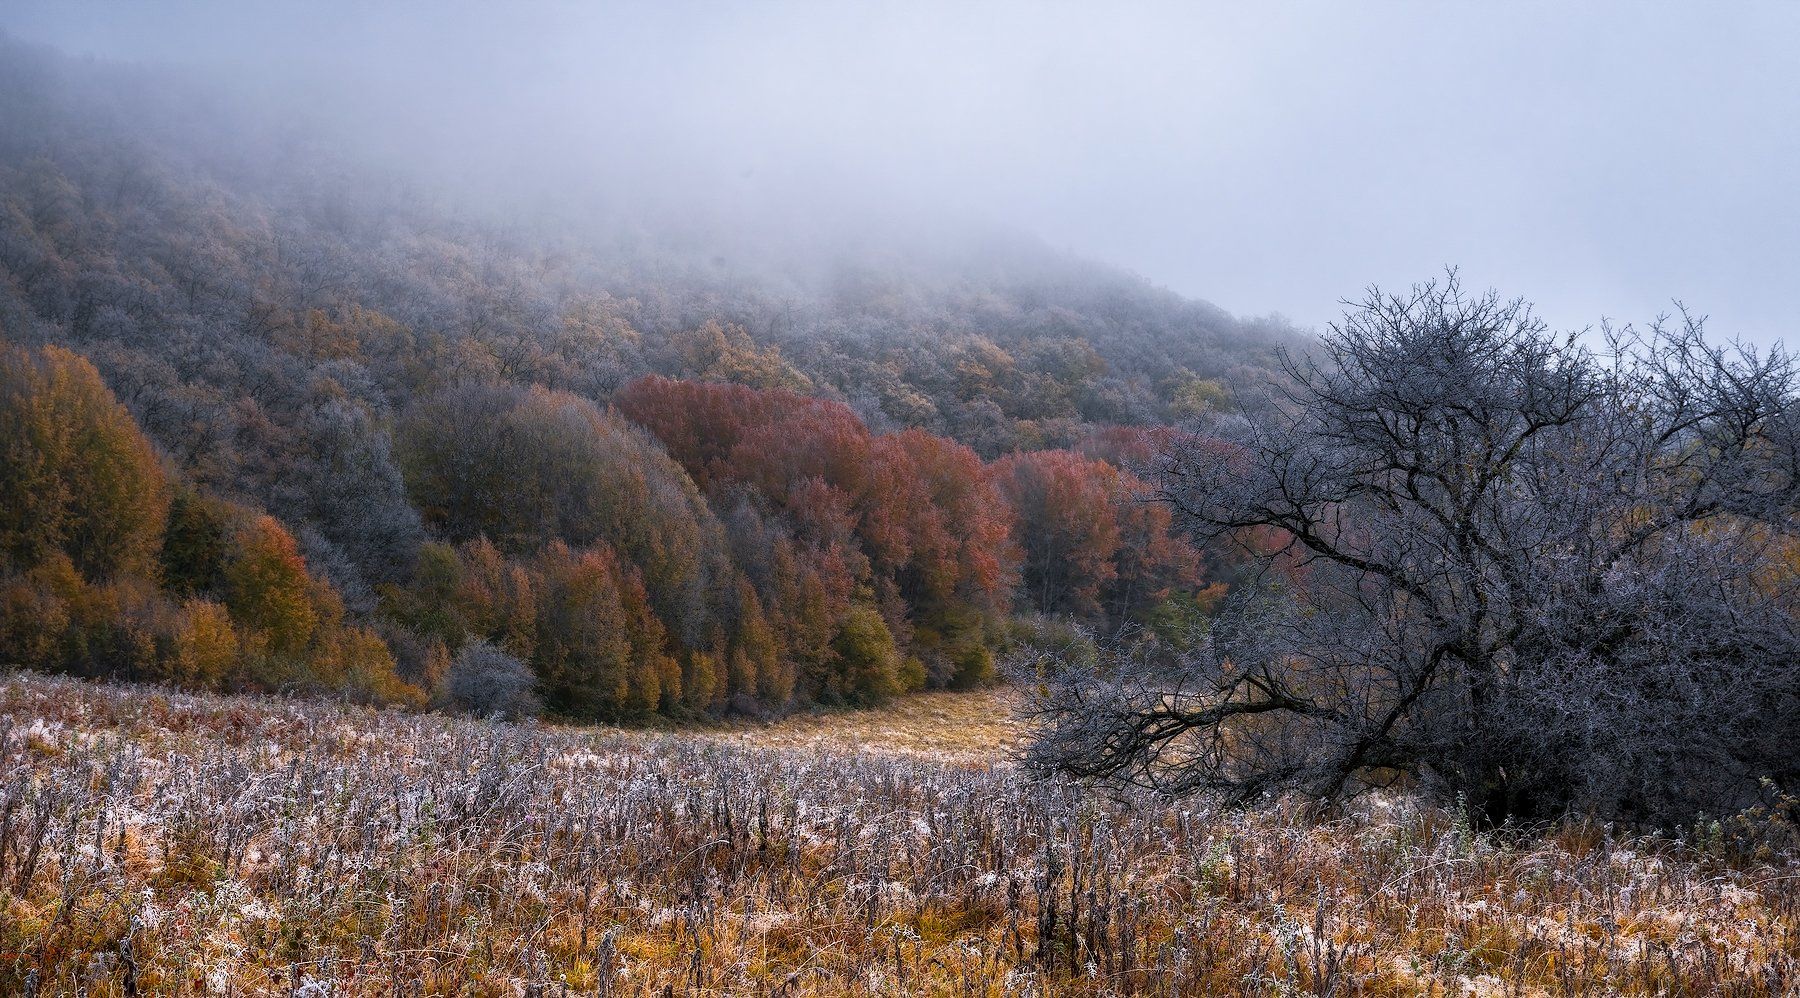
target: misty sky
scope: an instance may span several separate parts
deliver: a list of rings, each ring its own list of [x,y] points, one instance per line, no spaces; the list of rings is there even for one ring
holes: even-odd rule
[[[229,75],[231,86],[301,107],[379,155],[477,187],[506,185],[552,202],[566,196],[659,200],[824,217],[850,203],[1013,226],[1244,315],[1277,312],[1310,326],[1336,315],[1336,301],[1372,282],[1403,285],[1457,263],[1470,283],[1532,297],[1555,326],[1651,318],[1678,298],[1711,317],[1714,333],[1790,339],[1800,254],[1800,3],[1455,4],[737,4],[426,5],[209,3],[56,4],[0,3],[0,27],[76,54],[187,65]]]

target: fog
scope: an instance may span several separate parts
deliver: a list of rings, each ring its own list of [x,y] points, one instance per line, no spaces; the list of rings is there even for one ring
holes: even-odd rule
[[[917,229],[930,221],[1018,230],[1242,314],[1276,313],[1316,326],[1367,283],[1404,284],[1457,264],[1469,282],[1531,297],[1556,326],[1651,318],[1679,299],[1711,317],[1714,332],[1768,341],[1784,334],[1800,244],[1800,59],[1800,5],[1444,5],[697,4],[12,4],[0,11],[0,29],[75,54],[182,67],[227,94],[304,118],[346,146],[467,198],[521,214],[728,218],[745,246],[799,232],[841,236],[879,219]]]

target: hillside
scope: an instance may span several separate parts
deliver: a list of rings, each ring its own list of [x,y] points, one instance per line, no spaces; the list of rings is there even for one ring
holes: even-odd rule
[[[1788,181],[1800,143],[1793,11],[1204,4],[430,3],[27,0],[0,6],[0,998],[568,998],[1296,998],[1800,998],[1800,356],[1781,341],[1800,219]]]
[[[1131,502],[1161,427],[1229,404],[1229,386],[1265,375],[1278,347],[1299,341],[1281,322],[1248,322],[1018,236],[964,228],[858,229],[809,240],[780,224],[749,232],[703,216],[673,221],[586,212],[575,191],[565,218],[522,222],[499,202],[464,206],[430,183],[335,146],[331,131],[292,112],[219,93],[177,72],[70,59],[0,40],[0,317],[10,449],[0,487],[19,517],[0,526],[0,589],[18,615],[0,637],[2,663],[222,688],[323,688],[370,699],[613,719],[776,714],[803,704],[876,704],[899,692],[990,683],[994,654],[1019,638],[1014,618],[1045,613],[1103,630],[1193,617],[1196,595],[1231,580],[1227,552],[1199,552],[1158,509]]]
[[[16,676],[0,684],[0,990],[28,994],[202,994],[1003,995],[1776,995],[1791,989],[1800,965],[1795,859],[1771,860],[1730,824],[1687,848],[1576,825],[1529,846],[1475,834],[1438,810],[1380,800],[1321,819],[1285,805],[1250,814],[1087,795],[1026,778],[1002,762],[931,758],[903,714],[811,720],[798,748],[791,727],[721,736],[507,725],[268,699],[203,696]],[[925,730],[943,734],[927,705]]]

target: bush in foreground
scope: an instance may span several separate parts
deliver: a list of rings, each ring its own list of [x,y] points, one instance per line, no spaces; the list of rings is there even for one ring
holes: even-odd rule
[[[542,707],[535,693],[535,680],[528,666],[519,659],[484,641],[469,642],[452,660],[445,683],[448,696],[454,705],[463,711],[482,716],[498,716],[515,719],[535,715]]]

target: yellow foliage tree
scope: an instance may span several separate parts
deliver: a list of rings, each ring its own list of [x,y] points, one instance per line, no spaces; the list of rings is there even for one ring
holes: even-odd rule
[[[225,568],[227,603],[234,617],[250,631],[248,639],[263,650],[282,656],[301,653],[320,624],[320,612],[314,601],[314,587],[293,536],[272,517],[261,514],[240,528],[236,547]]]
[[[222,604],[208,599],[192,598],[182,605],[179,626],[173,636],[170,658],[172,678],[184,683],[205,687],[218,687],[238,664],[240,651],[239,642],[228,612]]]
[[[153,579],[170,497],[167,479],[152,447],[87,359],[56,346],[32,350],[0,346],[0,557],[16,571],[28,569],[54,551],[65,552],[84,577],[103,581],[128,574]]]

